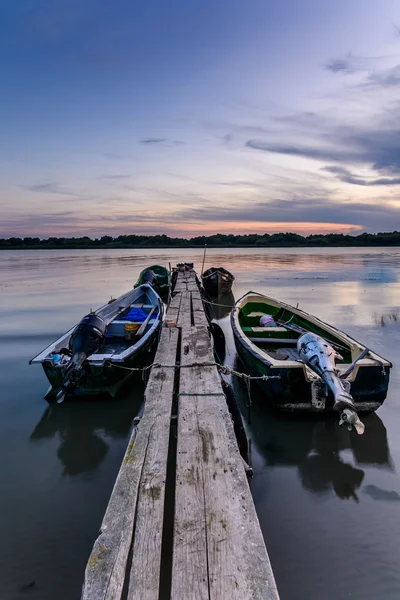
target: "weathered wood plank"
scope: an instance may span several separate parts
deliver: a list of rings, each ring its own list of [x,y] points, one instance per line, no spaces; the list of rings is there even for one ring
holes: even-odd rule
[[[206,525],[210,596],[210,600],[240,600],[247,598],[254,600],[278,600],[278,595],[274,578],[253,502],[234,435],[232,422],[227,409],[222,403],[219,396],[201,397],[195,405],[197,413],[199,432],[203,445],[203,472],[205,507],[207,518]]]
[[[146,401],[151,399],[156,408],[153,425],[149,438],[146,455],[142,471],[137,508],[131,567],[127,600],[158,600],[159,592],[161,557],[161,548],[164,510],[165,488],[170,429],[170,423],[174,385],[175,369],[156,369],[154,374],[146,389]],[[178,329],[169,329],[168,351],[170,364],[175,364],[178,341]],[[159,355],[159,360],[165,364],[165,353],[163,358]]]
[[[206,518],[204,496],[203,455],[202,441],[198,430],[197,413],[192,401],[197,402],[197,398],[181,395],[179,401],[178,438],[173,551],[173,560],[171,600],[180,600],[184,598],[193,598],[193,600],[209,600],[208,585],[208,567],[206,529]],[[207,330],[201,331],[199,337],[197,329],[189,324],[182,327],[181,355],[181,365],[184,367],[194,362],[208,362],[210,355],[206,338]],[[204,382],[192,381],[195,373],[205,375],[206,368],[181,368],[179,394],[187,392],[195,387],[199,391],[205,389]],[[211,389],[215,390],[216,380],[210,383]]]
[[[192,292],[192,306],[194,322],[195,326],[206,327],[208,323],[204,310],[202,301],[199,292]]]
[[[101,526],[100,533],[95,543],[86,568],[81,600],[120,600],[125,579],[125,573],[127,561],[132,539],[139,486],[152,431],[159,411],[157,400],[153,397],[146,394],[147,400],[143,416],[138,427],[136,437],[134,432],[131,437]],[[177,335],[172,328],[163,328],[161,335],[160,342],[155,359],[164,365],[175,365],[176,355],[170,342],[173,336]],[[162,372],[166,378],[175,369],[159,369],[152,369],[149,380],[149,384],[154,380],[162,378]]]
[[[181,295],[179,294],[177,295],[176,295],[172,298],[170,303],[168,307],[168,311],[170,309],[179,309],[181,302]]]
[[[172,319],[177,323],[179,315],[180,310],[181,298],[181,293],[178,293],[172,297],[171,301],[168,307],[166,315],[167,318]]]
[[[204,485],[201,464],[201,445],[197,430],[196,414],[192,409],[188,397],[185,402],[180,402],[178,425],[176,490],[175,501],[173,564],[171,595],[171,600],[209,600],[206,537],[204,509]]]
[[[181,301],[180,310],[178,318],[178,326],[189,325],[190,327],[191,321],[191,293],[186,291],[181,293]]]
[[[231,420],[216,367],[191,367],[181,369],[179,415],[191,420],[192,426],[190,433],[192,448],[196,448],[196,467],[198,471],[197,481],[203,484],[203,516],[200,507],[197,513],[191,514],[192,531],[201,539],[206,538],[206,556],[208,571],[209,600],[278,600],[278,595],[272,571],[238,449]],[[212,351],[206,327],[182,327],[182,365],[212,361]],[[178,572],[178,563],[173,562],[173,588],[183,594],[193,582],[183,573]],[[174,552],[181,556],[187,543],[193,543],[180,531],[174,539]],[[176,502],[180,505],[188,494],[194,494],[193,490],[187,482],[176,489]],[[189,469],[180,470],[185,466],[178,462],[176,475],[183,478]],[[200,491],[196,489],[196,494],[200,498]]]

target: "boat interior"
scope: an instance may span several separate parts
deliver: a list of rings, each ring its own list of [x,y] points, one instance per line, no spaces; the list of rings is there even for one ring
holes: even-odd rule
[[[158,296],[150,286],[143,286],[130,291],[100,308],[95,313],[107,323],[105,342],[100,348],[89,357],[89,362],[103,361],[112,358],[117,360],[126,358],[133,350],[135,345],[141,341],[148,333],[159,325],[162,314]],[[70,338],[75,328],[73,327],[34,358],[31,363],[41,362],[45,360],[52,360],[53,354],[61,352],[63,348],[68,348]]]
[[[105,343],[91,356],[109,354],[119,354],[123,352],[139,341],[155,324],[159,325],[160,309],[158,305],[149,303],[149,298],[140,298],[144,302],[136,301],[128,307],[121,313],[116,316],[107,327]]]
[[[340,336],[322,327],[317,319],[307,318],[298,312],[291,311],[290,307],[282,306],[279,302],[274,303],[273,299],[261,299],[250,300],[243,304],[238,316],[240,328],[249,340],[261,351],[267,354],[276,361],[300,361],[297,349],[297,340],[304,331],[315,333],[326,339],[339,353],[344,358],[337,363],[348,364],[352,362],[352,345]],[[264,316],[271,316],[277,326],[260,326],[260,319]],[[360,349],[354,348],[355,355],[359,354]]]

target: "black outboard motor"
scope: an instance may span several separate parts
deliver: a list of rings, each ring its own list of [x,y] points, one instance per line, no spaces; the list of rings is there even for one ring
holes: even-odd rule
[[[64,381],[60,391],[57,395],[57,402],[61,402],[68,391],[72,388],[76,386],[84,370],[84,364],[87,358],[103,345],[104,342],[106,329],[106,324],[100,316],[91,313],[85,316],[77,326],[70,337],[69,346],[72,357],[66,369]]]
[[[152,269],[147,269],[144,274],[143,277],[143,283],[145,283],[151,285],[153,288],[154,286],[154,285],[157,281],[157,276]]]

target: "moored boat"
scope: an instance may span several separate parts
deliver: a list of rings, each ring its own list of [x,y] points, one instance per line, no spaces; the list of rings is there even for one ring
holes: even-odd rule
[[[163,304],[158,294],[149,284],[143,284],[87,315],[75,326],[38,354],[30,363],[41,363],[51,385],[45,399],[61,401],[65,395],[108,394],[114,397],[122,385],[133,374],[128,368],[142,366],[149,362],[150,354],[157,344],[163,317]]]
[[[275,377],[272,379],[256,380],[271,403],[283,410],[296,411],[331,410],[341,410],[350,397],[356,411],[375,411],[384,401],[387,394],[391,363],[346,334],[303,311],[261,294],[250,292],[237,302],[231,314],[231,320],[237,353],[250,375]],[[336,395],[332,394],[330,384],[321,387],[321,379],[326,383],[324,375],[320,378],[316,369],[312,367],[312,359],[320,359],[316,352],[309,362],[301,360],[299,353],[303,356],[311,337],[313,342],[320,341],[327,350],[329,360],[335,358],[334,369],[329,371],[343,389],[345,402],[339,409],[336,405]]]
[[[213,296],[219,296],[231,292],[233,282],[235,278],[233,274],[223,267],[212,267],[203,272],[201,277],[203,286],[207,293]]]
[[[167,268],[161,265],[153,265],[144,269],[143,269],[139,275],[138,279],[134,285],[135,288],[145,283],[147,283],[153,287],[157,293],[161,296],[163,300],[167,299],[170,285],[170,278],[171,280],[170,272]]]

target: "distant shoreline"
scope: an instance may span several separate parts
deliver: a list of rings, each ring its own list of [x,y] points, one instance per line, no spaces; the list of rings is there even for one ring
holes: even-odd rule
[[[204,246],[194,245],[181,246],[177,245],[154,246],[150,245],[146,246],[134,245],[107,246],[97,245],[90,246],[68,245],[60,247],[56,245],[52,246],[38,246],[28,247],[24,246],[16,247],[0,247],[0,251],[21,250],[90,250],[98,249],[107,250],[139,249],[143,250],[152,249],[191,249],[204,250]],[[296,245],[292,244],[248,245],[231,245],[227,246],[213,245],[207,245],[207,249],[227,249],[250,248],[254,249],[269,248],[314,248],[316,249],[331,248],[400,248],[400,243],[392,244],[384,244],[327,244],[323,245],[309,244]]]
[[[316,234],[305,236],[294,233],[256,234],[237,235],[233,234],[218,234],[207,236],[199,236],[188,239],[175,237],[171,238],[164,234],[150,236],[144,235],[121,235],[114,238],[107,235],[93,239],[87,236],[64,238],[50,237],[46,239],[41,239],[37,237],[13,237],[6,239],[0,239],[0,250],[73,249],[160,249],[179,248],[183,249],[194,248],[198,249],[211,248],[279,248],[314,247],[318,248],[331,247],[400,247],[400,232],[395,232],[364,233],[354,236],[342,234]]]

